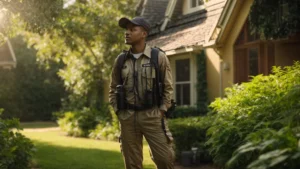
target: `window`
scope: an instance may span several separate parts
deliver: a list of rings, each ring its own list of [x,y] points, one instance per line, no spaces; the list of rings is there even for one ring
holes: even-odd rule
[[[255,76],[259,74],[258,59],[259,54],[258,53],[258,48],[249,48],[248,52],[249,60],[249,76]]]
[[[204,5],[204,1],[202,0],[190,0],[191,2],[190,1],[191,7],[192,8],[194,8],[198,6]]]
[[[203,0],[184,0],[183,7],[183,15],[189,14],[195,12],[200,11],[204,9],[205,9],[205,1]]]
[[[191,101],[190,98],[191,94],[190,93],[191,89],[190,72],[190,59],[179,59],[181,60],[176,60],[175,64],[176,68],[176,80],[175,84],[176,90],[176,101],[178,105],[190,105]]]
[[[247,20],[235,42],[234,53],[234,71],[235,83],[239,83],[246,82],[251,80],[251,76],[255,76],[259,74],[264,74],[266,75],[270,73],[271,68],[274,64],[274,45],[270,42],[260,40],[258,35],[250,32],[250,28]]]

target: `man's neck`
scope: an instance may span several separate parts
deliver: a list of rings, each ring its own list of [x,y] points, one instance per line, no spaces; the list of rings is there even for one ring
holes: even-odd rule
[[[146,45],[145,43],[142,43],[138,44],[132,45],[131,52],[135,54],[141,53],[145,51],[144,50]]]

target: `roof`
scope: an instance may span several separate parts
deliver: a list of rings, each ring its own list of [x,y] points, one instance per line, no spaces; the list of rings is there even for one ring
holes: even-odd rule
[[[206,43],[207,40],[209,40],[223,10],[226,0],[212,0],[206,3],[206,9],[199,11],[186,15],[182,15],[182,0],[179,0],[174,7],[174,11],[171,17],[171,19],[168,23],[164,31],[160,31],[160,25],[154,25],[150,34],[148,38],[148,44],[159,47],[165,51],[173,50],[185,47],[196,46],[200,46]]]
[[[167,8],[169,1],[170,0],[141,0],[140,3],[143,3],[143,8],[141,11],[141,16],[145,17],[152,25],[159,25],[164,20],[165,12]]]
[[[11,45],[9,40],[6,41],[8,42],[6,42],[0,46],[0,66],[8,66],[10,65],[14,67],[16,66],[16,59]]]

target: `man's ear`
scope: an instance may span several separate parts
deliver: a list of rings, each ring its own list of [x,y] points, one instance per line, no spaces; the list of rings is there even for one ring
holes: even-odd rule
[[[148,35],[147,31],[143,31],[143,36],[145,39]]]

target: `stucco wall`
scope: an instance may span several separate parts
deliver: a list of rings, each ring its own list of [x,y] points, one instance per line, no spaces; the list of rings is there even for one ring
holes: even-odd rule
[[[213,101],[215,98],[220,96],[220,62],[219,55],[211,48],[207,48],[206,51],[206,57],[207,55],[206,63],[207,79],[208,97],[209,101]]]

